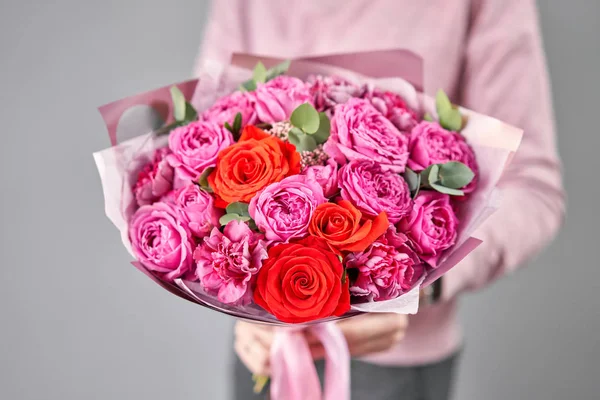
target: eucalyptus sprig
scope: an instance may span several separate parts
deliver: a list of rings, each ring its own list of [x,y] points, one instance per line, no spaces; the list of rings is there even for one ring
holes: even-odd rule
[[[230,221],[237,221],[246,222],[249,224],[250,228],[256,230],[256,225],[254,221],[250,216],[248,208],[250,206],[246,203],[240,202],[236,202],[229,204],[226,208],[226,214],[219,219],[219,223],[223,226],[227,225]]]
[[[317,146],[326,142],[330,135],[330,130],[331,126],[330,121],[326,114],[322,112],[320,114],[310,103],[304,103],[297,107],[292,113],[290,117],[290,122],[293,126],[288,133],[288,139],[296,148],[298,152],[315,150]]]
[[[265,83],[287,72],[291,61],[287,60],[267,70],[262,62],[258,62],[254,68],[252,78],[242,83],[240,89],[246,91],[255,91],[259,84]]]
[[[213,189],[210,186],[208,182],[208,176],[212,173],[215,168],[213,167],[207,167],[203,172],[198,179],[196,183],[200,188],[209,193],[213,193]]]
[[[198,114],[194,107],[190,103],[185,100],[185,97],[181,91],[177,86],[171,86],[170,91],[173,109],[174,122],[159,129],[154,133],[157,135],[162,135],[170,133],[170,131],[177,127],[186,125],[198,119]]]
[[[412,198],[416,198],[420,190],[424,188],[428,189],[432,189],[442,193],[457,196],[464,196],[464,192],[460,189],[466,186],[473,180],[475,175],[471,169],[466,165],[460,162],[454,161],[441,164],[434,164],[419,173],[417,173],[406,167],[404,178],[408,185],[411,192]]]

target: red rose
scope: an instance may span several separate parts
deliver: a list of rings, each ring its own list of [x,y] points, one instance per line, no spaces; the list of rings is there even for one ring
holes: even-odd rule
[[[258,274],[256,289],[254,293],[254,301],[281,321],[288,323],[299,323],[311,321],[333,316],[341,316],[350,309],[349,281],[344,277],[344,268],[337,255],[330,250],[328,245],[322,238],[308,237],[293,243],[275,245],[269,249],[268,256]]]

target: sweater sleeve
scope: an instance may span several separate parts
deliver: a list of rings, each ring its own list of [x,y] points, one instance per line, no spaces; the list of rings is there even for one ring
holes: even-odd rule
[[[466,47],[464,71],[458,102],[468,108],[492,116],[523,129],[524,135],[521,145],[499,184],[502,194],[501,208],[481,226],[475,235],[484,242],[443,278],[442,297],[448,299],[465,290],[475,290],[485,286],[501,276],[517,269],[538,253],[554,237],[562,223],[565,210],[565,194],[562,187],[561,166],[555,143],[555,131],[548,75],[534,0],[480,0],[473,4],[468,42]]]

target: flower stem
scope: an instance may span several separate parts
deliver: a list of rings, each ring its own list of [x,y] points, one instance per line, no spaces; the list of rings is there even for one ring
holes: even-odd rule
[[[263,390],[267,384],[269,380],[269,376],[263,375],[253,375],[252,378],[255,383],[253,390],[255,394],[260,394]]]

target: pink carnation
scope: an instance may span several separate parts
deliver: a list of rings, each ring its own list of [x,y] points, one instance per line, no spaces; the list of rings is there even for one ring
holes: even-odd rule
[[[389,170],[385,171],[378,163],[367,160],[353,160],[341,168],[338,175],[338,184],[341,189],[341,197],[349,201],[365,214],[374,217],[382,212],[386,213],[390,223],[396,223],[411,212],[413,205],[409,188],[402,176]]]
[[[286,242],[294,238],[303,238],[307,233],[310,220],[314,211],[318,205],[326,202],[321,186],[315,181],[303,175],[294,175],[268,186],[250,201],[249,212],[259,229],[264,232],[267,241]]]
[[[193,239],[190,231],[180,219],[177,211],[173,205],[161,202],[157,202],[152,205],[143,206],[138,209],[131,219],[129,226],[129,237],[134,255],[147,269],[163,274],[165,279],[170,280],[181,277],[188,272],[192,265],[192,247]]]
[[[351,97],[359,97],[363,91],[360,86],[343,78],[336,76],[329,76],[313,75],[308,78],[309,89],[316,108],[319,112],[325,111],[326,112],[331,111],[336,105],[346,103]]]
[[[202,120],[222,126],[227,122],[232,125],[234,121],[236,114],[240,113],[242,117],[242,127],[255,124],[257,120],[255,108],[254,92],[243,92],[237,91],[227,96],[225,96],[216,101],[213,105],[202,114]]]
[[[475,189],[477,182],[478,168],[474,152],[464,139],[459,133],[447,130],[442,127],[436,122],[431,122],[423,121],[412,129],[409,146],[410,155],[407,166],[417,172],[421,171],[433,164],[445,163],[451,161],[458,161],[468,166],[475,174],[475,178],[466,186],[462,189],[466,194],[471,192]]]
[[[330,198],[339,192],[338,181],[338,167],[334,160],[329,159],[326,165],[316,165],[310,166],[303,170],[302,174],[307,176],[308,180],[314,180],[321,185],[325,197]]]
[[[138,175],[138,179],[133,189],[136,200],[139,206],[152,204],[158,200],[172,189],[174,173],[173,168],[167,163],[166,156],[170,153],[168,148],[157,149],[154,155],[154,159],[143,168]]]
[[[370,301],[381,301],[393,299],[410,290],[416,279],[415,268],[419,262],[418,258],[410,248],[406,245],[407,239],[405,235],[398,233],[392,226],[387,233],[362,252],[349,254],[345,259],[350,279],[350,291],[352,295]]]
[[[416,113],[407,106],[403,98],[399,95],[395,93],[387,91],[382,91],[378,89],[371,89],[366,92],[364,98],[370,101],[375,108],[389,120],[393,123],[395,127],[404,132],[409,132],[418,123]]]
[[[176,176],[180,182],[175,184],[176,188],[187,185],[191,181],[196,181],[206,168],[215,166],[218,153],[223,149],[228,147],[234,143],[231,133],[221,125],[215,123],[203,121],[199,121],[174,129],[169,136],[169,148],[173,152],[166,157],[170,165],[175,168]]]
[[[225,226],[223,234],[215,227],[211,233],[194,251],[194,259],[197,263],[196,274],[204,288],[208,293],[217,295],[218,300],[226,304],[246,304],[250,302],[252,294],[251,288],[256,276],[262,265],[262,260],[267,258],[267,248],[260,235],[252,231],[244,222],[232,221]]]
[[[293,111],[300,105],[304,103],[308,103],[312,104],[312,99],[310,95],[309,90],[305,83],[298,79],[293,77],[283,75],[275,78],[266,83],[259,86],[255,91],[256,105],[256,110],[258,118],[261,122],[270,123],[280,122],[289,119]]]
[[[414,205],[410,215],[399,222],[398,229],[406,234],[415,250],[419,254],[420,258],[435,268],[439,259],[443,251],[455,244],[457,236],[457,230],[459,222],[453,209],[449,195],[440,193],[435,191],[421,191],[414,201]]]
[[[331,135],[324,148],[327,153],[339,164],[344,164],[348,161],[355,160],[370,160],[379,163],[383,169],[398,172],[403,172],[408,158],[408,136],[402,133],[372,105],[367,100],[354,98],[343,104],[336,106],[334,116],[332,120]]]
[[[191,232],[198,237],[203,237],[207,235],[211,232],[212,228],[220,226],[219,219],[223,214],[223,210],[214,207],[214,200],[212,196],[194,184],[189,184],[169,194],[165,200],[173,203],[177,208],[183,220],[187,225]]]

